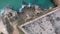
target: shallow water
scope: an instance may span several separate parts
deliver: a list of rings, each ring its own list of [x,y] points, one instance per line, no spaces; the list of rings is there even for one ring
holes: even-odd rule
[[[25,3],[26,4],[30,4],[28,3],[35,4],[36,4],[43,8],[45,8],[45,9],[50,7],[54,7],[53,3],[50,2],[50,0],[0,0],[0,9],[4,7],[9,5],[13,7],[13,9],[18,10],[22,5],[24,1]]]
[[[23,0],[25,1],[21,0],[0,0],[0,9],[1,9],[9,5],[13,7],[14,10],[19,10],[17,9],[21,8],[22,4],[24,3],[25,4],[29,4],[29,3],[33,4],[37,4],[38,5],[42,8],[46,9],[50,7],[54,7],[54,4],[49,1],[51,0]],[[0,16],[2,13],[3,12],[0,12]],[[20,34],[22,34],[21,32]]]
[[[11,6],[16,10],[21,7],[22,3],[22,0],[0,0],[0,9],[5,7],[6,6],[10,5]]]

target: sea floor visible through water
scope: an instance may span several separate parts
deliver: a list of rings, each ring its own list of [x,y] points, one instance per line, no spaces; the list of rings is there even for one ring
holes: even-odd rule
[[[11,7],[15,10],[19,10],[17,9],[21,8],[22,4],[29,4],[30,2],[31,5],[35,4],[40,6],[41,8],[45,8],[46,9],[50,7],[56,7],[53,5],[55,4],[50,1],[52,0],[25,0],[27,1],[23,0],[0,0],[0,9],[1,9],[7,6],[13,6]]]
[[[20,7],[21,9],[22,3],[23,5],[23,0],[0,0],[0,9],[4,10],[2,9],[6,7],[6,6],[10,6],[15,10],[19,10]],[[28,3],[27,4],[31,3],[32,4],[37,4],[38,5],[42,8],[46,9],[50,7],[55,7],[53,3],[49,0],[25,0],[27,1],[24,0],[24,2]],[[21,32],[20,30],[20,34],[23,34],[22,30]],[[1,10],[0,12],[1,14]],[[46,5],[45,6],[45,4],[46,4]]]

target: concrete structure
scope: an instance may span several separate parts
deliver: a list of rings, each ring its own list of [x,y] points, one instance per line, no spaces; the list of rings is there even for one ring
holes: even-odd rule
[[[57,8],[57,9],[48,13],[37,18],[31,21],[27,22],[26,23],[21,25],[21,26],[18,27],[21,28],[24,33],[27,34],[59,34],[60,30],[59,26],[60,27],[59,23],[60,25],[60,8]],[[58,29],[58,30],[57,31],[57,29]]]

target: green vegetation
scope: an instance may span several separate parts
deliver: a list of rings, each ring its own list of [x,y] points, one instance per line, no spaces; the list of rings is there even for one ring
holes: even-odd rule
[[[17,27],[20,34],[24,34],[24,32],[20,29]]]
[[[0,0],[0,9],[1,9],[7,6],[13,6],[11,7],[15,10],[18,10],[20,7],[21,9],[21,7],[23,3],[24,2],[28,4],[29,4],[29,3],[38,5],[42,8],[46,9],[50,7],[55,7],[53,3],[52,4],[51,0]],[[7,24],[7,26],[8,32],[12,33],[13,29],[13,27],[9,24],[8,20],[6,20]],[[18,20],[18,25],[22,24],[22,22],[25,23],[22,21],[21,21],[16,17],[14,18]],[[18,29],[20,34],[25,34],[19,29]],[[12,21],[13,21],[13,20],[12,19]],[[21,22],[21,23],[20,24],[20,22]]]
[[[9,34],[12,34],[13,30],[13,26],[11,26],[7,18],[4,20],[6,20],[6,24],[7,30]]]

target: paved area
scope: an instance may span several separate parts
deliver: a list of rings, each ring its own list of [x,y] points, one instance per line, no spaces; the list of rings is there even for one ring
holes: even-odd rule
[[[34,21],[32,21],[21,26],[21,29],[27,34],[60,34],[60,9],[58,10],[55,11],[57,12],[54,12],[42,18],[38,19]]]
[[[51,23],[49,22],[51,21],[46,21],[46,18],[48,17],[44,17],[44,18],[40,20],[40,19],[31,23],[26,25],[22,27],[28,34],[56,34],[54,32],[54,28],[53,28]]]

